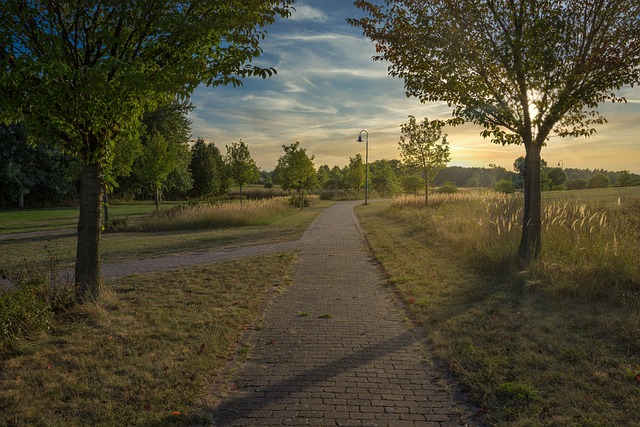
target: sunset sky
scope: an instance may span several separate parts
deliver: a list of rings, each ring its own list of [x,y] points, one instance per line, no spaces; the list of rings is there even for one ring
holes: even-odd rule
[[[190,115],[193,137],[214,141],[224,154],[224,146],[242,139],[248,146],[260,169],[272,170],[283,151],[281,147],[299,141],[309,154],[314,154],[316,167],[323,164],[343,166],[349,163],[349,158],[365,151],[364,144],[356,142],[360,130],[365,129],[369,132],[369,160],[399,158],[398,145],[401,124],[408,121],[408,115],[413,115],[418,119],[445,119],[451,116],[451,109],[444,104],[422,104],[415,99],[405,97],[402,81],[388,76],[386,63],[373,62],[371,58],[375,53],[373,44],[363,36],[361,30],[347,25],[346,18],[362,16],[351,0],[298,0],[292,17],[268,28],[268,35],[261,45],[265,53],[256,63],[264,67],[276,67],[277,75],[265,80],[254,78],[246,79],[242,87],[197,88],[191,102],[197,107]],[[640,171],[640,89],[625,88],[621,93],[627,98],[628,104],[604,104],[599,107],[600,113],[608,119],[608,124],[598,127],[595,135],[588,139],[552,138],[541,154],[551,167],[562,161],[565,168],[578,168]],[[524,148],[519,146],[499,146],[481,138],[481,127],[466,125],[447,130],[451,151],[451,165],[487,167],[491,162],[512,170],[514,159],[524,154]]]

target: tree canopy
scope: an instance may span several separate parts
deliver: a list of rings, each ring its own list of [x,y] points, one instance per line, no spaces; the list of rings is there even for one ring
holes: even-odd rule
[[[499,144],[524,144],[526,153],[524,224],[519,254],[526,263],[536,257],[540,249],[541,220],[540,195],[540,151],[552,134],[563,136],[589,136],[595,131],[594,126],[605,122],[596,109],[600,102],[625,100],[614,91],[640,81],[640,5],[639,1],[601,0],[434,0],[385,0],[379,5],[363,0],[357,0],[355,5],[367,12],[368,17],[350,20],[351,24],[361,27],[366,35],[376,43],[377,54],[373,59],[390,61],[389,74],[403,78],[407,95],[416,97],[422,101],[443,101],[452,107],[454,116],[484,127],[482,135]]]
[[[203,82],[209,86],[240,84],[242,78],[249,76],[269,77],[275,70],[253,66],[250,62],[261,54],[260,42],[266,35],[264,28],[279,16],[287,17],[293,0],[207,0],[203,1],[99,0],[39,1],[17,0],[0,3],[0,120],[24,123],[30,136],[42,136],[82,159],[85,165],[81,180],[81,198],[75,278],[80,300],[98,296],[100,284],[99,251],[100,221],[100,201],[105,169],[113,160],[113,146],[118,140],[132,138],[139,131],[142,114],[168,103],[176,97],[188,98],[196,86]]]

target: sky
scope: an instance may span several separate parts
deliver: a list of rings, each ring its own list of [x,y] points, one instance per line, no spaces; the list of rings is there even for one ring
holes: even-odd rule
[[[263,67],[274,67],[278,74],[268,79],[246,78],[241,87],[198,87],[191,98],[195,110],[188,116],[192,123],[192,137],[214,142],[224,154],[225,146],[242,139],[247,145],[259,168],[272,171],[283,152],[282,146],[298,142],[314,159],[315,165],[344,166],[359,152],[365,158],[365,144],[357,142],[360,130],[367,130],[369,137],[369,161],[399,158],[398,144],[401,124],[408,122],[408,116],[413,115],[419,121],[428,116],[429,120],[451,118],[451,108],[441,103],[421,103],[414,98],[406,98],[402,80],[388,76],[388,63],[375,62],[371,59],[375,52],[373,43],[362,35],[362,30],[348,25],[345,19],[363,16],[350,0],[296,0],[294,15],[267,28],[268,34],[261,44],[264,54],[254,63]],[[542,151],[542,156],[550,166],[561,165],[566,168],[626,170],[640,174],[640,88],[624,88],[621,92],[628,100],[627,104],[603,104],[597,109],[609,122],[597,128],[597,133],[588,139],[578,139],[553,137]],[[480,136],[481,128],[472,124],[446,129],[451,153],[450,166],[483,167],[495,164],[512,171],[514,159],[525,154],[523,146],[496,146]]]

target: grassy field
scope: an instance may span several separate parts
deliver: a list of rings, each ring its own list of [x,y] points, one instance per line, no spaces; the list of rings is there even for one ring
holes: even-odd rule
[[[519,271],[515,258],[520,232],[517,215],[522,203],[521,197],[485,196],[432,197],[432,207],[422,208],[423,199],[378,203],[356,209],[371,246],[387,275],[390,284],[407,306],[416,322],[423,325],[438,358],[446,364],[469,392],[488,424],[510,426],[547,425],[601,426],[608,425],[640,425],[640,261],[637,256],[640,239],[640,200],[628,196],[619,204],[611,189],[582,191],[580,200],[545,199],[543,253],[540,260],[525,271]]]
[[[328,203],[320,202],[303,211],[287,207],[286,214],[273,218],[270,223],[259,225],[224,228],[183,230],[148,232],[123,232],[103,234],[101,238],[102,261],[106,262],[162,256],[176,253],[216,249],[218,250],[249,245],[282,242],[298,239],[306,229],[308,225]],[[8,240],[0,240],[0,249],[2,253],[0,260],[0,272],[9,273],[21,267],[28,259],[44,266],[53,260],[60,264],[60,268],[71,268],[74,264],[77,239],[72,235],[54,235],[52,236],[31,236]],[[27,224],[25,228],[32,227]]]
[[[79,211],[79,207],[70,207],[66,208],[29,209],[21,210],[0,211],[0,234],[18,233],[76,228],[78,219]],[[155,210],[155,205],[151,202],[134,202],[136,203],[118,204],[110,204],[109,209],[110,219],[136,218],[149,213]],[[175,206],[176,202],[166,202],[160,205],[160,209],[166,209]]]
[[[213,380],[236,349],[239,336],[261,313],[265,297],[287,286],[294,254],[282,253],[117,280],[107,284],[105,293],[98,303],[78,306],[54,318],[47,333],[14,343],[14,349],[0,353],[0,424],[9,426],[166,425],[189,425],[206,424],[210,421],[202,417],[200,409],[212,404],[207,397],[211,391]]]

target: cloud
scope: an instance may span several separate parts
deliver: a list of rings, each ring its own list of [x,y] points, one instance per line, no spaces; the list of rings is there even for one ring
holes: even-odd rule
[[[298,4],[294,6],[294,11],[289,19],[293,21],[308,21],[325,22],[328,20],[328,16],[324,12],[319,9],[303,4]]]

